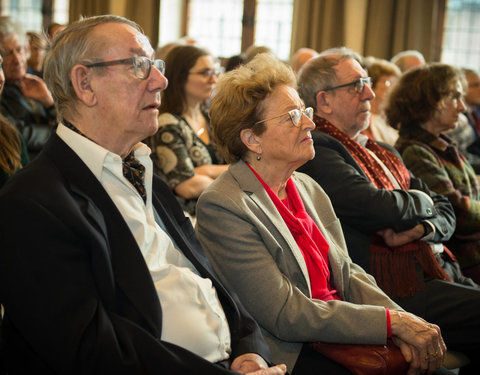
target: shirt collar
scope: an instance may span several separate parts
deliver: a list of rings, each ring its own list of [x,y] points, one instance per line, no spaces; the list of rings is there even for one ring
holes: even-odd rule
[[[361,133],[358,134],[358,135],[353,138],[356,142],[360,144],[361,146],[366,147],[367,142],[369,138],[365,134]]]
[[[107,157],[110,159],[117,160],[121,163],[121,156],[109,151],[96,143],[68,128],[61,123],[58,126],[56,133],[80,158],[100,181],[104,163]],[[151,152],[150,148],[143,143],[139,142],[134,146],[133,150],[135,157],[149,156]]]

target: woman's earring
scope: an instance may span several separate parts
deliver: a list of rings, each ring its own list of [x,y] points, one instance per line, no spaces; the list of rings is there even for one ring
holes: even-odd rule
[[[261,160],[261,154],[258,154],[256,158],[258,162],[259,161]]]

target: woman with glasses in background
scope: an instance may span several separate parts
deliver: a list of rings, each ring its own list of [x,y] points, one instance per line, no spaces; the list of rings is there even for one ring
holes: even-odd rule
[[[444,133],[455,128],[462,113],[467,110],[463,97],[465,93],[466,82],[463,72],[458,68],[445,64],[434,63],[411,69],[403,75],[391,92],[385,111],[391,125],[399,128],[400,137],[394,146],[400,151],[405,164],[412,173],[426,183],[430,189],[447,197],[455,210],[456,219],[456,228],[453,236],[446,244],[456,257],[465,275],[480,284],[480,185],[473,167],[459,150],[456,143]]]
[[[378,288],[373,278],[350,260],[339,221],[326,194],[310,176],[294,171],[315,156],[311,133],[315,128],[312,108],[305,108],[297,92],[295,75],[291,68],[269,54],[259,54],[249,63],[221,76],[211,102],[210,111],[213,136],[230,167],[203,192],[198,201],[196,230],[200,241],[215,271],[229,289],[237,294],[244,305],[261,327],[272,352],[272,361],[286,363],[291,375],[322,374],[350,374],[349,370],[310,348],[308,343],[319,341],[338,343],[384,344],[390,335],[397,345],[429,344],[439,358],[431,366],[440,367],[444,346],[437,327],[405,312]],[[358,85],[368,84],[369,80],[364,78]]]
[[[220,69],[214,57],[206,50],[190,45],[181,45],[172,49],[165,58],[166,67],[165,75],[169,82],[167,89],[162,92],[159,120],[159,131],[147,141],[152,150],[152,155],[155,171],[164,178],[176,195],[182,207],[192,218],[195,214],[196,200],[203,190],[219,175],[227,168],[212,142],[207,111],[207,103],[214,88]]]

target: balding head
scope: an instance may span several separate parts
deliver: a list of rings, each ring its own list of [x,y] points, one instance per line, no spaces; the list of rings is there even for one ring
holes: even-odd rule
[[[314,50],[310,48],[301,48],[295,52],[291,59],[290,64],[295,72],[298,73],[299,71],[306,62],[312,58],[318,55],[317,51]]]
[[[423,56],[419,51],[413,50],[406,50],[408,51],[403,51],[392,57],[391,62],[395,64],[399,67],[402,72],[404,72],[414,67],[423,65],[425,64],[425,60]]]

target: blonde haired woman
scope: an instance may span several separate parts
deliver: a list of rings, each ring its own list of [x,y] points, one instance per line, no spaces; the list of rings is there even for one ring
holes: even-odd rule
[[[350,260],[339,221],[326,194],[312,178],[294,171],[314,156],[311,132],[314,128],[312,108],[305,108],[296,90],[296,80],[292,70],[274,57],[262,53],[246,65],[224,75],[219,81],[210,108],[213,136],[227,161],[232,163],[227,171],[218,177],[198,199],[196,232],[215,270],[227,287],[238,295],[247,309],[260,325],[271,349],[273,362],[285,361],[292,374],[350,374],[348,370],[313,351],[307,344],[316,341],[362,344],[384,344],[390,335],[410,364],[410,374],[438,368],[441,364],[445,347],[438,327],[404,311],[380,290],[372,277]]]

